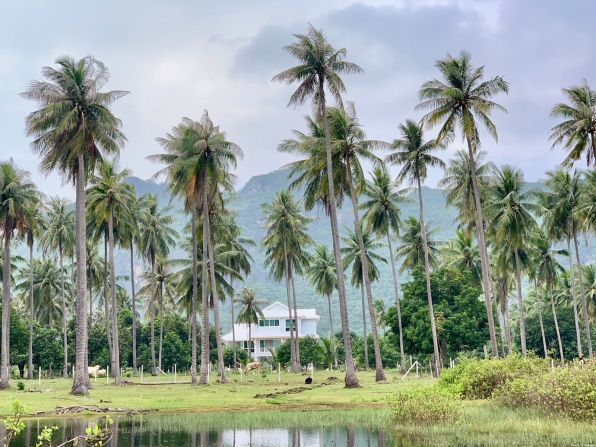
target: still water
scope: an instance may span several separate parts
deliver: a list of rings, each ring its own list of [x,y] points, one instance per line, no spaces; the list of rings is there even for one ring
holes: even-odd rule
[[[202,414],[189,414],[187,415],[149,415],[130,417],[114,417],[112,429],[114,436],[108,445],[112,447],[157,447],[161,446],[224,447],[318,447],[345,446],[380,447],[392,445],[389,434],[382,429],[351,426],[337,426],[321,428],[276,427],[242,428],[229,428],[215,429],[211,427],[201,427]],[[55,445],[85,432],[85,428],[91,424],[104,422],[102,418],[81,418],[41,419],[29,419],[23,433],[11,443],[11,447],[31,447],[35,445],[37,435],[44,426],[58,426],[54,436]],[[225,416],[228,424],[230,416]]]

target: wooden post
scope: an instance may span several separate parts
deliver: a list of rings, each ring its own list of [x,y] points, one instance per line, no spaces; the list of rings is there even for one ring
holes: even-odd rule
[[[211,365],[209,362],[207,365],[207,384],[211,383],[210,382],[210,375]]]
[[[177,367],[175,363],[174,366],[174,382],[177,383]]]
[[[281,369],[279,361],[278,363],[278,383],[282,382],[281,381]]]
[[[106,368],[106,384],[110,383],[109,382],[109,372],[110,370],[108,365]]]
[[[144,365],[141,365],[141,383],[145,382],[144,381],[143,373],[144,367]]]
[[[40,387],[41,383],[42,370],[40,366],[38,369],[38,384]]]

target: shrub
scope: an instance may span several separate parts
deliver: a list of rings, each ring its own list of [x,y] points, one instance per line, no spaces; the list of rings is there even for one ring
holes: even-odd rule
[[[17,382],[17,389],[20,391],[24,391],[25,389],[25,383],[21,381]]]
[[[439,382],[440,386],[467,399],[484,399],[492,397],[493,393],[505,384],[515,379],[539,376],[548,371],[549,365],[547,361],[534,357],[522,357],[515,354],[504,359],[492,359],[488,360],[464,359],[454,369],[444,370]]]
[[[507,406],[516,407],[534,408],[550,413],[554,413],[578,420],[596,420],[596,360],[591,360],[582,367],[576,365],[545,374],[541,376],[529,378],[519,378],[509,382],[499,389],[495,396]]]
[[[412,423],[417,424],[447,422],[458,420],[461,410],[461,402],[457,396],[442,388],[435,386],[429,387],[418,387],[413,389],[401,391],[395,394],[390,401],[393,420],[397,423]]]

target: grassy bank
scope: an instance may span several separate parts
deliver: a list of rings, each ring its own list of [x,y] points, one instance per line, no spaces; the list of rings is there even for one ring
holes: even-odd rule
[[[192,387],[188,384],[172,384],[173,376],[145,377],[144,384],[140,384],[140,379],[131,379],[134,383],[119,387],[106,383],[105,379],[92,380],[93,388],[87,397],[70,396],[71,381],[63,379],[42,380],[40,385],[36,380],[24,381],[25,391],[18,390],[15,382],[10,390],[0,392],[0,415],[8,415],[11,411],[11,403],[15,398],[25,406],[29,414],[54,411],[56,407],[85,406],[95,405],[101,407],[142,411],[156,411],[173,412],[182,410],[197,411],[249,411],[255,409],[297,409],[365,408],[385,406],[386,397],[397,390],[409,387],[412,382],[425,383],[431,379],[410,379],[402,383],[398,371],[387,371],[388,381],[384,384],[375,384],[373,372],[362,372],[359,376],[362,388],[349,390],[344,388],[341,373],[318,371],[311,386],[304,385],[305,375],[283,374],[279,383],[277,374],[241,376],[233,374],[229,376],[230,383],[225,385],[214,383],[205,387]],[[178,376],[177,382],[189,381],[190,377]]]

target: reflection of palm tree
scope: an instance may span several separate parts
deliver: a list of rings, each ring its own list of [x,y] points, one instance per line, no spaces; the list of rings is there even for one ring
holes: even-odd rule
[[[238,296],[235,300],[241,307],[236,322],[240,323],[248,325],[248,335],[247,351],[249,359],[252,359],[252,324],[257,324],[259,319],[264,318],[262,310],[260,306],[266,303],[265,301],[257,298],[255,290],[247,288],[242,288]]]

